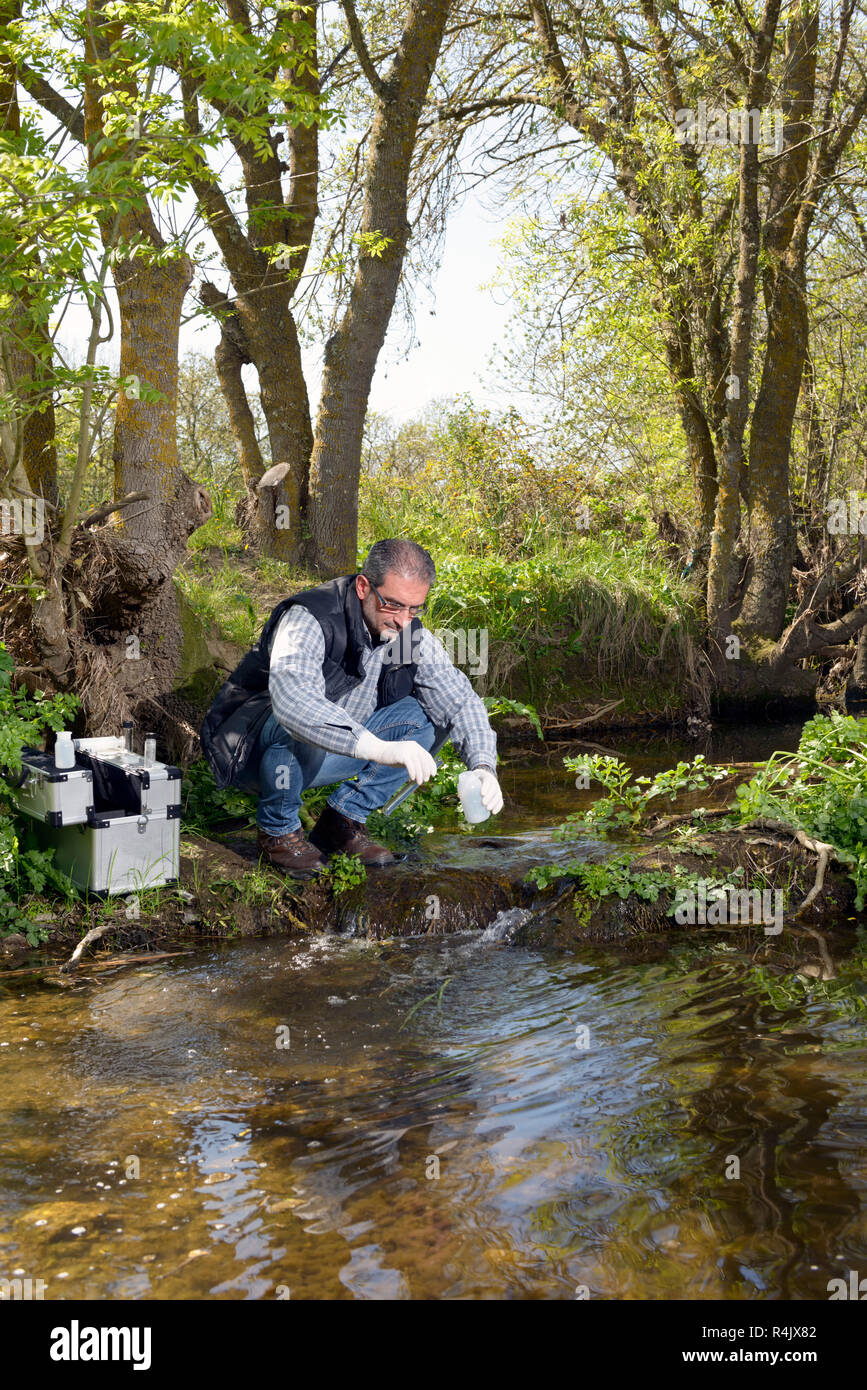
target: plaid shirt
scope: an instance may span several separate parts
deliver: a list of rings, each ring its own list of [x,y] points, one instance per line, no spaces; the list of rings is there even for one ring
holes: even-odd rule
[[[336,702],[326,699],[322,666],[325,656],[325,637],[317,619],[304,606],[294,605],[283,616],[273,637],[270,659],[269,693],[275,719],[300,741],[353,757],[356,743],[377,703],[377,686],[387,642],[375,647],[365,624],[366,651],[362,658],[363,679]],[[455,667],[441,642],[424,628],[417,643],[418,660],[414,695],[432,723],[447,730],[461,759],[470,770],[482,767],[496,770],[496,738],[483,704],[466,675]]]

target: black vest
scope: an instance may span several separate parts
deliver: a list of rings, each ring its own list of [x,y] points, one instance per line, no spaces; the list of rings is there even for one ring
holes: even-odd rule
[[[319,622],[325,641],[325,655],[322,665],[326,698],[335,701],[363,679],[362,656],[367,649],[365,639],[366,628],[355,586],[355,574],[337,578],[287,598],[275,606],[255,646],[248,652],[217,693],[200,730],[202,750],[214,774],[218,789],[240,781],[252,756],[260,732],[271,711],[269,688],[270,652],[275,631],[284,613],[294,604],[307,608]],[[411,661],[413,638],[423,625],[416,616],[389,645],[378,682],[376,708],[387,706],[413,692],[416,664]]]

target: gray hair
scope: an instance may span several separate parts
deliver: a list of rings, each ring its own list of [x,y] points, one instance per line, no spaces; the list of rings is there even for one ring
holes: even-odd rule
[[[422,546],[408,539],[393,538],[378,541],[371,547],[366,557],[361,571],[373,585],[378,586],[384,582],[387,573],[392,572],[406,579],[417,579],[431,586],[435,583],[436,573],[433,559]]]

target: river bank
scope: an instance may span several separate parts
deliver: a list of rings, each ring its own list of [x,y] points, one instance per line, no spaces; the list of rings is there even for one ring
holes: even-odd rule
[[[786,971],[803,963],[823,978],[828,970],[819,939],[831,932],[833,953],[845,953],[864,917],[854,911],[854,884],[838,864],[828,865],[821,894],[804,915],[793,916],[816,882],[816,855],[790,837],[759,828],[719,834],[710,822],[678,843],[669,825],[651,833],[612,840],[592,831],[563,840],[556,831],[564,813],[595,805],[599,790],[580,789],[562,760],[601,745],[573,740],[538,747],[504,746],[501,774],[507,808],[491,825],[471,831],[446,801],[394,867],[368,871],[364,882],[290,880],[258,863],[254,830],[239,816],[204,834],[185,831],[182,838],[180,891],[154,889],[137,896],[46,908],[48,939],[37,952],[22,939],[6,940],[2,958],[8,971],[49,971],[57,976],[87,932],[96,933],[66,979],[119,967],[145,953],[198,948],[212,940],[251,937],[303,938],[326,932],[374,941],[488,930],[500,914],[517,911],[514,927],[502,938],[541,947],[574,948],[583,943],[603,944],[638,957],[691,934],[715,946],[723,936],[728,944]],[[674,871],[684,883],[728,884],[753,894],[781,894],[769,914],[752,898],[743,922],[720,922],[719,909],[703,921],[676,921]],[[752,752],[757,761],[775,748],[796,748],[802,726],[796,724],[715,730],[705,742],[709,757],[722,762],[735,748]],[[661,879],[655,902],[630,890],[601,893],[599,883],[554,878],[540,886],[527,877],[541,869],[556,875],[568,863],[617,867],[626,847],[637,884]],[[620,746],[636,776],[648,776],[675,763],[695,747],[660,733]],[[749,778],[756,762],[742,762],[707,795],[686,791],[665,807],[666,818],[682,816],[703,802],[712,812],[735,802],[734,789]]]

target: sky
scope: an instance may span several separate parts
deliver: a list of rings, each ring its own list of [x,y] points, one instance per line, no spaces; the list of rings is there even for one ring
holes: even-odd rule
[[[502,290],[482,289],[498,270],[500,255],[496,243],[503,230],[470,194],[468,201],[449,224],[442,263],[434,287],[434,299],[421,293],[416,306],[417,346],[398,359],[387,341],[379,360],[371,395],[370,407],[399,421],[419,413],[431,399],[467,392],[480,404],[499,404],[495,370],[490,361],[504,337],[511,311]]]
[[[420,413],[430,400],[468,393],[481,405],[496,406],[503,403],[496,389],[496,372],[488,365],[504,336],[511,311],[502,290],[482,289],[498,270],[500,253],[496,244],[505,227],[471,193],[449,222],[440,267],[433,284],[433,298],[428,290],[420,290],[415,299],[416,345],[406,352],[406,329],[397,325],[390,331],[380,356],[368,407],[399,423]],[[181,328],[181,353],[192,350],[212,353],[218,338],[218,326],[207,320],[199,319]],[[305,353],[305,371],[312,404],[318,401],[320,362],[317,352]],[[244,380],[255,388],[255,368],[247,367]]]

